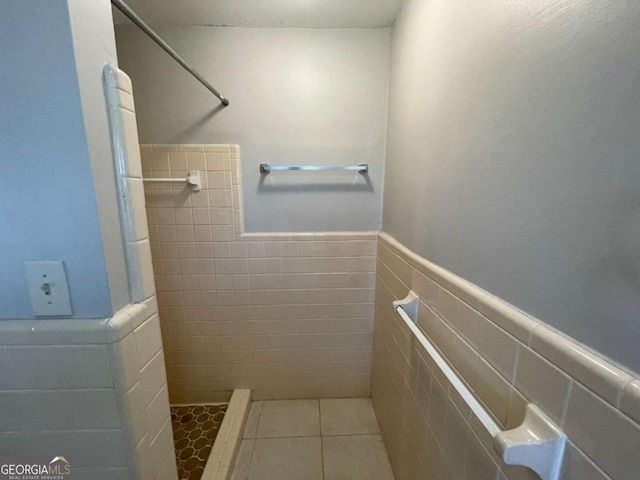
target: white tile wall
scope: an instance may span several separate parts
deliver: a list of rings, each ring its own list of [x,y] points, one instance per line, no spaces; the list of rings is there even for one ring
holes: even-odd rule
[[[533,401],[563,428],[569,439],[561,480],[617,480],[637,478],[640,467],[637,452],[640,441],[638,378],[509,305],[411,252],[384,232],[379,238],[373,356],[372,393],[375,407],[397,480],[433,479],[516,480],[538,478],[530,470],[503,464],[493,451],[492,441],[435,365],[417,343],[410,340],[412,335],[391,307],[391,301],[405,297],[410,288],[421,297],[418,323],[498,423],[505,429],[517,427],[522,421],[526,404]]]
[[[118,183],[120,217],[126,250],[129,288],[132,301],[139,302],[149,298],[155,294],[147,220],[144,208],[144,188],[142,178],[142,169],[131,80],[124,72],[107,64],[104,69],[105,92],[108,108],[112,148],[115,156],[114,161]]]
[[[199,170],[204,181],[201,192],[192,192],[183,185],[146,185],[147,213],[167,364],[170,396],[173,404],[227,400],[234,388],[250,388],[255,399],[354,396],[369,396],[369,384],[375,274],[376,232],[244,234],[242,227],[239,148],[235,145],[142,145],[141,150],[144,176],[182,177],[189,170]]]
[[[116,317],[117,329],[109,334],[119,340],[108,347],[110,365],[114,373],[113,385],[118,407],[120,424],[131,478],[152,479],[160,478],[175,479],[177,475],[170,428],[170,415],[163,353],[157,305],[147,217],[146,213],[141,161],[131,81],[124,72],[107,65],[104,71],[106,97],[108,102],[114,160],[117,172],[121,219],[126,249],[131,298],[139,305],[131,305],[126,313]],[[118,338],[118,332],[122,332],[122,338]]]
[[[153,296],[142,305],[129,305],[110,320],[74,320],[72,326],[65,320],[0,321],[0,451],[4,455],[63,455],[70,459],[75,478],[91,480],[100,479],[177,479],[171,436],[161,432],[169,423],[167,387],[155,300]],[[53,336],[57,322],[63,335]]]

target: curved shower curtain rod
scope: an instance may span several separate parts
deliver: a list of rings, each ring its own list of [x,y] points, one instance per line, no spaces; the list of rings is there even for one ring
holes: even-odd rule
[[[193,76],[206,88],[214,94],[221,102],[225,107],[229,105],[229,100],[223,96],[206,80],[192,67],[145,22],[122,0],[110,0],[113,5],[128,18],[146,34],[159,46],[186,70]]]

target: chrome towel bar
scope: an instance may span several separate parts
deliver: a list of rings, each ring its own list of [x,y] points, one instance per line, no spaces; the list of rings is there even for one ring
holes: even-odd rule
[[[364,174],[368,173],[368,164],[363,164],[347,166],[273,166],[263,162],[260,166],[260,174],[266,174],[277,171],[355,171]]]
[[[200,191],[201,187],[201,180],[199,171],[190,171],[186,178],[143,178],[143,182],[164,183],[186,183],[194,191]]]

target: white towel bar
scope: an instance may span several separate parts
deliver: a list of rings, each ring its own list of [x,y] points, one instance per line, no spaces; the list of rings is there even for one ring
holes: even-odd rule
[[[194,191],[200,191],[201,187],[201,180],[199,171],[189,171],[186,178],[143,178],[143,182],[164,183],[182,183],[186,182],[189,187]]]
[[[506,464],[526,466],[536,472],[542,480],[558,480],[560,474],[566,439],[566,435],[538,408],[532,404],[527,404],[524,422],[520,426],[512,430],[503,431],[454,371],[417,325],[419,298],[411,290],[405,299],[393,302],[393,307],[423,347],[485,428],[494,439],[494,448]]]

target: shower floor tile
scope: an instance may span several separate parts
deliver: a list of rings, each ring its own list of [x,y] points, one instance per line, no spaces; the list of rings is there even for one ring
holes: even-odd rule
[[[219,405],[197,405],[171,406],[171,416],[175,451],[178,469],[179,480],[200,480],[207,460],[218,432],[228,405],[223,404]]]
[[[243,439],[231,480],[394,480],[394,478],[370,399],[324,399],[317,400],[257,401],[252,404]]]

